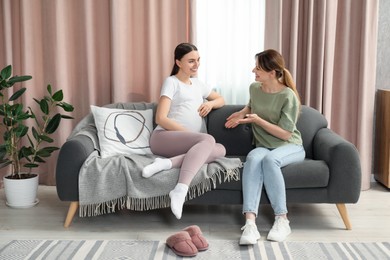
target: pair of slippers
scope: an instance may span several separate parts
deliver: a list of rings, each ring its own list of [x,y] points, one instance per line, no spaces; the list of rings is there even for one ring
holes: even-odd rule
[[[204,251],[208,249],[209,245],[207,241],[202,234],[202,233],[198,225],[194,225],[187,227],[180,231],[174,234],[167,238],[166,243],[169,248],[178,256],[189,257],[196,256],[199,251]]]

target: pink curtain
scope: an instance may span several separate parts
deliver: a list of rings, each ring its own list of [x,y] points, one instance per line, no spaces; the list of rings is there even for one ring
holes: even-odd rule
[[[0,0],[0,69],[12,63],[14,75],[32,75],[33,79],[24,84],[28,90],[24,100],[27,106],[35,106],[32,97],[40,98],[44,94],[47,84],[51,84],[54,89],[63,89],[65,100],[74,105],[75,109],[72,115],[75,119],[62,122],[61,128],[54,136],[57,147],[62,145],[77,122],[90,111],[90,104],[102,105],[114,102],[134,102],[141,101],[152,102],[157,101],[162,81],[170,72],[173,62],[173,50],[178,43],[188,41],[189,35],[189,1],[177,0],[160,1],[156,0],[56,0]],[[39,168],[41,184],[55,185],[55,169],[58,152],[48,162]],[[1,169],[1,176],[7,174],[6,169]]]
[[[370,188],[372,169],[373,124],[375,89],[378,0],[353,0],[338,1],[320,0],[316,1],[308,0],[267,0],[265,47],[279,49],[285,58],[287,65],[295,79],[304,104],[315,108],[322,112],[328,120],[330,128],[354,144],[360,152],[362,171],[362,191]]]

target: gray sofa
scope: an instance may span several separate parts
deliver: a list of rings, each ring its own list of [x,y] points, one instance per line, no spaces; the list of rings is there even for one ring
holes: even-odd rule
[[[361,187],[361,169],[359,155],[355,146],[327,128],[327,122],[324,116],[315,109],[303,105],[301,114],[298,121],[298,128],[302,134],[304,147],[306,152],[306,159],[302,162],[289,165],[282,169],[285,180],[288,203],[330,203],[336,205],[347,229],[352,229],[345,204],[350,203],[356,203],[359,199]],[[57,192],[60,200],[71,202],[64,226],[68,227],[78,209],[78,176],[81,165],[94,149],[90,138],[82,135],[78,135],[67,140],[61,148],[59,153],[56,170]],[[225,129],[224,124],[227,117],[234,112],[240,110],[244,105],[225,105],[224,107],[212,111],[206,118],[208,133],[214,136],[217,142],[222,143],[226,148],[228,157],[239,157],[243,162],[248,152],[253,149],[251,125],[241,125],[233,129]],[[220,184],[214,189],[186,203],[187,204],[242,204],[242,192],[241,181],[232,181]],[[156,109],[156,103],[134,103],[134,109]],[[107,107],[128,108],[128,104],[109,104]],[[261,203],[269,203],[266,193],[263,192]],[[92,117],[91,113],[87,117]]]

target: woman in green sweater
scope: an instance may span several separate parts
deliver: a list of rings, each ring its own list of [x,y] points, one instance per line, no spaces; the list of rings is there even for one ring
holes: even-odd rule
[[[296,124],[300,111],[300,99],[291,75],[285,67],[284,59],[279,52],[271,49],[256,54],[256,66],[253,70],[257,81],[249,86],[250,100],[244,108],[228,117],[225,126],[229,128],[233,128],[240,124],[251,123],[254,137],[253,141],[256,148],[248,154],[244,166],[242,179],[243,191],[243,211],[246,221],[240,241],[241,245],[255,244],[260,237],[255,221],[258,211],[263,185],[271,203],[275,216],[275,221],[272,228],[267,237],[268,240],[277,241],[284,241],[291,231],[287,217],[286,195],[284,179],[280,168],[286,165],[304,160],[305,155],[300,132],[296,129]]]

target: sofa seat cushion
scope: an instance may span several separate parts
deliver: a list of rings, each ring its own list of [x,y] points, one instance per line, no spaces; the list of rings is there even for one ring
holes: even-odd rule
[[[286,189],[305,188],[322,188],[328,186],[329,178],[329,169],[327,165],[324,161],[318,160],[306,159],[303,161],[298,163],[294,163],[286,166],[282,168],[282,172],[285,180]],[[217,185],[219,190],[242,190],[242,186],[241,182],[227,182]],[[241,161],[245,160],[241,157],[240,157]],[[242,174],[242,167],[240,170]]]
[[[301,188],[319,188],[328,186],[329,178],[329,169],[327,165],[324,161],[320,160],[305,159],[304,161],[288,165],[282,168],[283,175],[285,180],[286,189]]]

